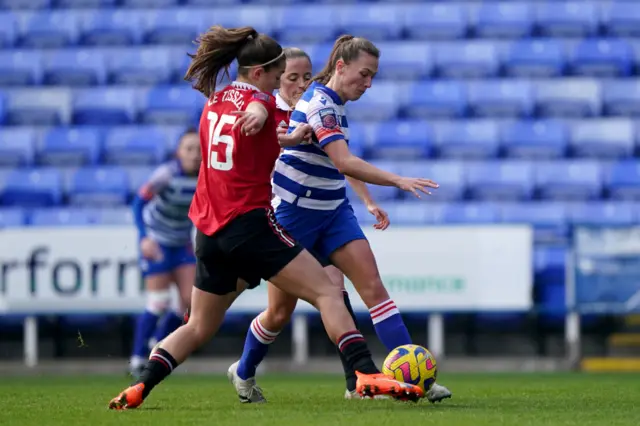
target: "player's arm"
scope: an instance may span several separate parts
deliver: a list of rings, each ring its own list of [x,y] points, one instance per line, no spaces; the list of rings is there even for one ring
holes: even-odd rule
[[[357,195],[362,201],[365,205],[369,206],[375,203],[372,198],[370,193],[366,185],[366,183],[356,179],[350,176],[346,176],[347,181],[351,186]]]
[[[293,132],[287,134],[287,129],[279,127],[277,130],[278,132],[278,139],[280,146],[284,148],[298,145],[310,139],[312,135],[312,130],[310,125],[304,123],[297,125]]]
[[[171,171],[168,165],[163,165],[155,170],[145,184],[143,184],[134,198],[132,203],[132,207],[134,222],[138,230],[139,236],[141,239],[147,236],[143,215],[144,206],[159,192],[166,186],[171,178]]]
[[[264,126],[269,115],[275,113],[275,98],[269,94],[258,92],[252,94],[248,104],[244,111],[236,111],[232,112],[239,117],[234,124],[233,130],[240,127],[242,133],[248,136],[256,135]]]

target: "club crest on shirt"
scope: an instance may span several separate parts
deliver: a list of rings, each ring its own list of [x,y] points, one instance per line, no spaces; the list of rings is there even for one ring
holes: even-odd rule
[[[271,102],[271,98],[269,94],[264,93],[260,92],[257,92],[253,94],[253,98],[259,100],[267,102]]]
[[[333,129],[338,126],[338,122],[336,114],[333,108],[324,108],[319,111],[319,114],[321,121],[323,127],[329,129]]]

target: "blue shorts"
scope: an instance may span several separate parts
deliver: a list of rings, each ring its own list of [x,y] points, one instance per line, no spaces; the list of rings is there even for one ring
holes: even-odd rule
[[[366,238],[358,222],[352,207],[347,200],[335,210],[328,211],[303,208],[281,200],[275,211],[276,218],[279,224],[296,240],[305,248],[323,260],[327,260],[334,251],[352,241]]]
[[[168,273],[184,265],[195,265],[196,259],[191,245],[174,247],[161,245],[159,244],[162,255],[162,259],[158,261],[145,258],[140,254],[139,263],[143,278],[144,277],[159,274]]]

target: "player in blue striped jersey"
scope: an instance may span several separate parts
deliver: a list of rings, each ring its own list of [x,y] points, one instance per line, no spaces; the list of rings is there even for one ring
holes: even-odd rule
[[[193,226],[187,215],[195,190],[201,159],[199,137],[195,130],[189,130],[180,139],[175,159],[158,167],[140,190],[134,200],[132,208],[139,235],[140,256],[139,263],[145,283],[147,302],[145,310],[138,319],[134,336],[134,345],[130,363],[130,371],[135,377],[146,361],[149,353],[149,345],[155,341],[160,341],[180,325],[182,320],[178,312],[183,312],[188,306],[195,275],[195,258],[192,246],[192,232]],[[178,311],[171,309],[171,296],[170,287],[174,283],[178,286],[181,304]]]
[[[413,343],[397,308],[384,287],[370,246],[356,218],[346,194],[347,180],[379,221],[375,228],[383,230],[389,225],[387,214],[375,205],[368,192],[365,182],[377,185],[394,186],[420,197],[420,192],[429,194],[428,188],[437,188],[437,184],[428,179],[403,177],[381,170],[352,154],[349,150],[349,125],[345,111],[345,102],[358,100],[371,85],[378,68],[379,51],[369,40],[342,35],[335,43],[327,65],[315,78],[297,103],[289,121],[289,133],[301,124],[309,124],[313,130],[312,140],[300,145],[286,147],[276,163],[273,179],[274,202],[277,220],[295,239],[322,259],[326,259],[348,277],[369,309],[377,334],[389,351],[399,346]],[[266,354],[268,346],[287,323],[296,305],[296,299],[270,285],[268,308],[253,321],[246,340],[242,358],[230,367],[229,374],[239,394],[248,391],[252,402],[264,401],[261,391],[255,385],[255,370]],[[437,384],[426,395],[434,403],[451,396],[451,391]],[[355,398],[355,375],[347,378],[346,398]],[[350,307],[349,297],[345,291],[345,304]]]

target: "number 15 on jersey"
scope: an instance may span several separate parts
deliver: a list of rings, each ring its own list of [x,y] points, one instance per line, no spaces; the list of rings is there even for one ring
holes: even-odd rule
[[[233,155],[234,141],[231,134],[222,134],[225,126],[233,126],[238,116],[223,114],[219,118],[217,112],[209,111],[207,115],[209,122],[208,166],[210,168],[222,171],[230,171],[233,167]],[[224,161],[220,161],[222,147],[217,147],[224,144]],[[230,132],[230,128],[224,130]]]

